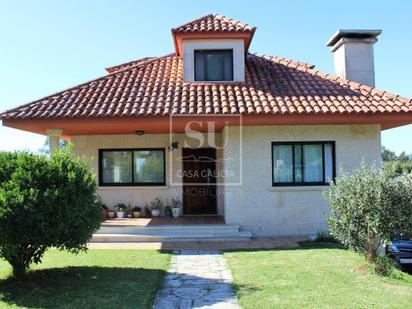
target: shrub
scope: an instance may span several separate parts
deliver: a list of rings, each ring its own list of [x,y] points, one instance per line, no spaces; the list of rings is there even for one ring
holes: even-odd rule
[[[95,202],[100,209],[103,210],[108,210],[108,206],[104,203],[100,196],[96,195]]]
[[[399,161],[385,162],[385,166],[384,164],[385,170],[389,176],[395,177],[403,175],[412,173],[412,160],[404,162]]]
[[[56,152],[49,158],[25,152],[0,152],[0,256],[9,262],[12,266],[14,276],[19,277],[23,276],[31,263],[40,263],[44,253],[48,248],[53,247],[75,253],[85,250],[87,242],[100,225],[100,206],[95,201],[95,195],[96,185],[87,165],[79,159],[73,158],[69,150]]]
[[[321,230],[320,229],[317,233],[315,240],[315,242],[324,242],[337,243],[337,241],[329,232]]]
[[[378,255],[377,251],[384,241],[390,240],[393,236],[410,233],[412,229],[412,177],[407,175],[393,177],[381,169],[370,167],[363,164],[350,176],[342,170],[336,179],[325,192],[325,196],[330,203],[331,209],[327,219],[331,234],[345,246],[364,254],[369,262],[375,262]]]
[[[396,268],[395,262],[390,258],[388,256],[382,255],[378,255],[372,266],[372,270],[376,273],[384,276],[388,276],[392,274]]]

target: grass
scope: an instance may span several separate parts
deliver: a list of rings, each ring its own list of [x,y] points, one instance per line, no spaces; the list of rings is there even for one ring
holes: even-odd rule
[[[311,243],[297,249],[224,252],[234,277],[234,283],[240,303],[243,308],[398,308],[411,308],[412,300],[412,276],[404,273],[401,279],[380,276],[371,272],[362,256],[340,248],[335,244],[315,244]]]
[[[18,282],[10,278],[11,268],[5,261],[0,260],[0,308],[135,308],[151,308],[156,290],[161,286],[169,261],[169,254],[151,250],[100,250],[95,249],[78,255],[74,255],[56,250],[50,250],[44,255],[43,263],[32,267],[25,281]]]

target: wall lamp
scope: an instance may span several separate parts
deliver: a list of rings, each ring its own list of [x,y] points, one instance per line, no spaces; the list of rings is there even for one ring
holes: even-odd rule
[[[179,143],[177,142],[172,142],[168,148],[169,152],[172,151],[176,149],[178,149]]]

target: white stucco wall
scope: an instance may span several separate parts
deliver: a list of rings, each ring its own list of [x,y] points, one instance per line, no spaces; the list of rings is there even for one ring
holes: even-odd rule
[[[217,150],[217,158],[225,158],[223,169],[221,162],[217,163],[217,170],[232,171],[231,177],[216,180],[226,185],[218,186],[217,193],[218,214],[224,214],[226,223],[240,224],[242,229],[249,230],[255,235],[261,236],[310,235],[327,228],[324,219],[328,206],[322,195],[322,190],[326,187],[272,187],[271,142],[292,141],[335,141],[337,173],[340,165],[349,172],[358,166],[363,159],[380,164],[380,127],[376,125],[319,125],[317,126],[249,126],[241,128],[242,133],[240,138],[240,127],[226,127],[221,134],[216,135],[217,144],[225,144],[223,150]],[[174,175],[182,168],[181,157],[181,150],[186,140],[191,144],[183,134],[176,134],[172,139],[179,142],[179,149],[172,152],[167,151],[170,140],[169,134],[147,134],[143,136],[126,135],[76,136],[72,137],[75,154],[88,158],[91,167],[96,174],[98,170],[98,148],[117,148],[162,147],[166,148],[166,187],[99,187],[98,192],[110,207],[120,202],[141,206],[157,197],[164,199],[182,196],[182,187],[178,185],[171,185],[170,172]]]
[[[258,126],[242,128],[242,150],[239,154],[239,127],[226,127],[222,135],[225,143],[224,157],[234,159],[225,161],[225,170],[238,170],[239,163],[242,159],[241,177],[242,185],[224,186],[225,222],[240,224],[242,228],[249,230],[255,235],[268,236],[291,235],[308,235],[315,234],[319,230],[327,229],[324,219],[328,206],[322,195],[322,190],[326,187],[272,187],[271,142],[292,141],[336,141],[336,156],[337,172],[340,165],[349,172],[358,166],[363,158],[369,162],[375,161],[380,165],[380,127],[376,125],[367,125],[351,126],[347,125],[331,126],[317,126]]]
[[[177,175],[182,168],[182,147],[185,147],[185,141],[189,147],[194,146],[196,141],[188,138],[181,134],[174,134],[172,140],[179,143],[179,148],[171,152],[167,149],[170,144],[170,134],[145,134],[144,136],[130,135],[101,135],[79,136],[73,136],[72,139],[75,154],[88,160],[91,168],[95,175],[98,182],[98,153],[99,149],[116,148],[165,148],[166,164],[166,186],[160,186],[139,187],[135,186],[98,187],[98,193],[106,204],[111,208],[118,203],[124,203],[142,207],[147,203],[156,198],[160,198],[164,201],[173,197],[182,199],[182,189],[181,182]],[[223,196],[218,194],[217,201],[218,214],[223,214]],[[217,133],[215,143],[220,146],[221,140],[221,134]],[[209,140],[205,137],[203,147],[214,146],[209,144]],[[216,155],[218,160],[222,154],[222,150],[217,150]],[[216,169],[220,170],[221,164],[216,163]],[[217,190],[219,192],[221,189],[218,185]],[[218,177],[217,184],[221,181]]]
[[[183,40],[183,60],[184,80],[187,82],[193,82],[195,78],[194,75],[194,50],[211,49],[233,49],[233,77],[235,82],[243,82],[245,79],[244,73],[245,71],[245,61],[244,43],[243,39],[226,39],[212,40]]]

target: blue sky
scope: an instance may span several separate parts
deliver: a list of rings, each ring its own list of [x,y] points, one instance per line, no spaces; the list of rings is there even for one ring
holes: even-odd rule
[[[325,46],[327,40],[338,28],[378,28],[383,30],[375,49],[376,86],[381,89],[412,98],[412,41],[409,33],[412,28],[412,1],[281,1],[166,1],[37,1],[0,1],[0,28],[2,32],[0,43],[0,111],[8,109],[105,74],[104,68],[142,57],[167,54],[173,50],[170,28],[209,13],[215,12],[236,18],[258,28],[251,46],[251,51],[269,55],[277,55],[315,64],[318,70],[333,73],[333,56]],[[0,150],[22,149],[26,148],[36,150],[42,146],[45,137],[0,126]],[[412,125],[400,128],[384,131],[382,135],[382,144],[398,152],[403,150],[412,154]]]

